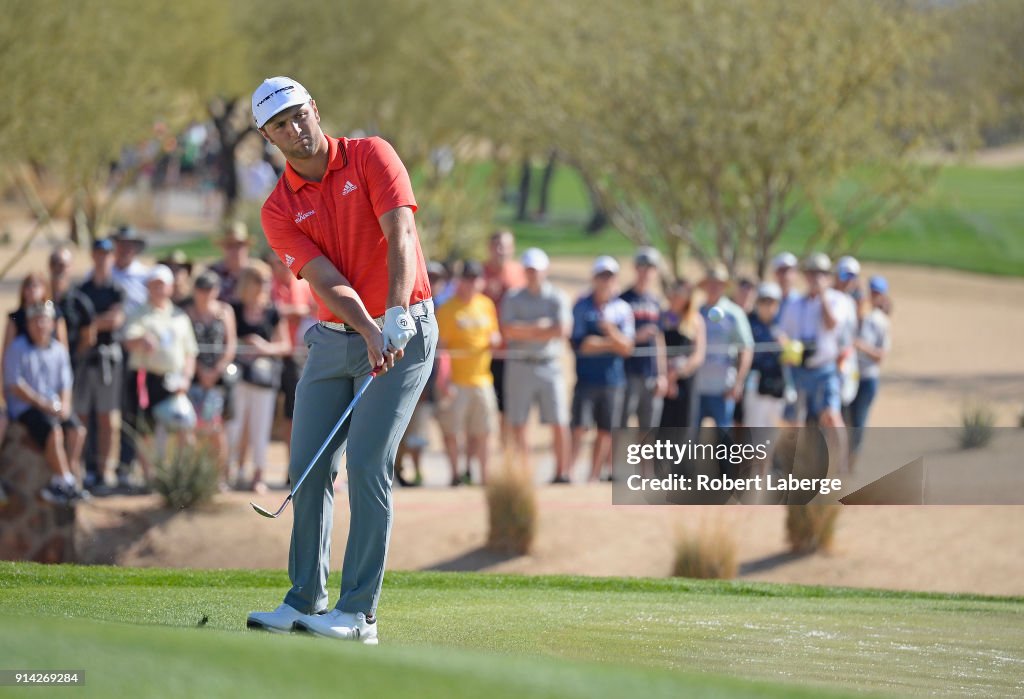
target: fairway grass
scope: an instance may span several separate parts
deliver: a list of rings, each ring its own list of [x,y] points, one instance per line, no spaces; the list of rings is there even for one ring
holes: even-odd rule
[[[367,682],[375,696],[478,697],[845,696],[867,692],[898,696],[927,694],[1005,696],[1024,691],[1024,599],[922,594],[785,585],[659,580],[508,576],[456,573],[388,573],[380,611],[380,648],[244,631],[246,612],[276,607],[288,585],[284,573],[265,571],[186,571],[0,563],[0,669],[79,669],[87,672],[83,696],[299,696],[300,691],[345,693],[354,683]]]

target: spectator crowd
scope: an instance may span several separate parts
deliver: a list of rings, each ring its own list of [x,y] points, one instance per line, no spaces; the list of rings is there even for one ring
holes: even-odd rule
[[[835,263],[819,252],[801,261],[786,251],[772,259],[771,280],[734,279],[723,265],[712,266],[699,280],[665,279],[658,250],[646,246],[636,251],[627,288],[617,259],[603,254],[592,263],[590,286],[573,302],[548,279],[549,257],[535,247],[516,257],[513,234],[501,230],[491,237],[487,260],[427,265],[441,337],[433,371],[403,441],[395,476],[404,485],[422,484],[421,458],[434,422],[440,427],[453,485],[485,480],[496,434],[527,452],[529,415],[536,405],[539,422],[551,431],[555,483],[569,483],[589,429],[596,432],[589,460],[591,481],[610,476],[612,431],[625,426],[691,428],[710,422],[720,427],[814,424],[850,427],[849,450],[856,454],[879,386],[880,366],[891,345],[889,286],[884,277],[862,278],[859,261],[845,256]],[[18,422],[45,457],[52,478],[39,496],[62,506],[109,492],[146,492],[168,439],[205,446],[218,464],[221,487],[265,491],[269,441],[276,418],[289,428],[305,348],[302,338],[317,316],[313,294],[271,253],[263,260],[250,257],[251,239],[243,223],[233,223],[221,235],[222,258],[201,272],[179,250],[150,267],[139,259],[146,242],[129,226],[93,243],[91,270],[75,284],[70,278],[71,250],[60,245],[50,254],[48,275],[29,273],[21,284],[18,308],[8,315],[2,359],[5,408],[0,423]],[[571,386],[562,364],[567,349],[575,356],[575,379]]]

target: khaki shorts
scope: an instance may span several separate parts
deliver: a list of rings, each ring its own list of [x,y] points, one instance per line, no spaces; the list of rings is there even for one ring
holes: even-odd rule
[[[477,436],[491,432],[497,409],[497,403],[493,385],[477,386],[461,386],[452,384],[452,389],[454,394],[438,405],[437,415],[442,431],[448,435],[464,433],[470,436]]]

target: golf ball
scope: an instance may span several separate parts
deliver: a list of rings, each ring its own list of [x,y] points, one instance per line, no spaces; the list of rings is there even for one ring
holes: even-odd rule
[[[724,312],[721,307],[717,306],[712,306],[708,312],[708,316],[709,320],[715,323],[719,323],[723,320],[725,316]]]

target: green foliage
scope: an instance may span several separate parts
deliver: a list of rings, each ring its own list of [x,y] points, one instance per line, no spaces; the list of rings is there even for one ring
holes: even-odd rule
[[[193,445],[185,444],[169,450],[169,453],[159,455],[156,461],[156,471],[153,483],[154,490],[162,496],[167,507],[173,509],[186,509],[209,501],[218,490],[219,475],[216,457],[207,446],[201,444]]]
[[[961,429],[959,435],[959,444],[962,449],[973,449],[987,446],[994,435],[996,417],[994,412],[986,405],[977,403],[965,405],[962,410],[961,417]]]

